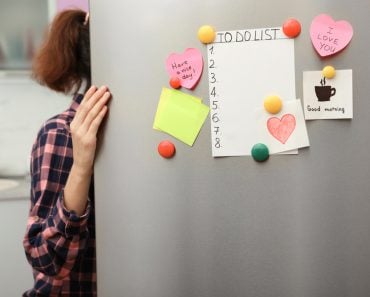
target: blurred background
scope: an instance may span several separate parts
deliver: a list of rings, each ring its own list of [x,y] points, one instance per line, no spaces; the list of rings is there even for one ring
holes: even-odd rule
[[[31,60],[36,48],[40,44],[43,33],[47,25],[49,12],[48,7],[45,3],[45,0],[35,0],[31,1],[23,0],[2,0],[0,6],[1,7],[0,14],[0,69],[10,70],[15,69],[28,69],[31,64]]]
[[[0,7],[0,216],[1,220],[0,231],[2,238],[0,248],[0,276],[1,296],[21,296],[24,291],[32,287],[33,282],[31,269],[26,260],[23,249],[22,242],[26,227],[29,205],[30,193],[29,163],[31,148],[37,133],[44,121],[67,108],[71,101],[71,96],[59,94],[39,85],[31,79],[31,72],[32,58],[40,45],[50,22],[59,11],[72,8],[80,8],[88,12],[88,0],[0,0]]]

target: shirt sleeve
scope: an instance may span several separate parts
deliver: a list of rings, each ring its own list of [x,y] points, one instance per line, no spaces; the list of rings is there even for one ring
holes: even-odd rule
[[[87,224],[90,211],[90,203],[88,203],[86,211],[82,216],[78,216],[75,212],[67,210],[64,206],[64,195],[63,190],[65,185],[73,162],[72,153],[72,141],[70,135],[67,131],[54,129],[43,133],[37,138],[32,151],[31,162],[31,204],[25,237],[23,242],[27,258],[32,267],[46,275],[62,278],[69,274],[78,258],[84,252],[89,235]]]

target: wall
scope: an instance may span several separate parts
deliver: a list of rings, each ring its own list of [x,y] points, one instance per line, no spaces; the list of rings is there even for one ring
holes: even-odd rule
[[[31,269],[24,254],[22,243],[23,237],[26,229],[27,215],[29,204],[28,200],[15,200],[13,201],[0,201],[0,216],[1,220],[0,229],[1,238],[0,255],[0,284],[1,296],[20,296],[23,292],[32,287],[33,281]]]
[[[56,0],[57,2],[57,10],[60,11],[71,8],[79,8],[85,11],[89,11],[89,5],[88,0]]]
[[[43,122],[50,117],[66,109],[71,99],[70,96],[61,95],[39,85],[30,79],[28,73],[20,74],[13,74],[4,72],[0,74],[0,141],[0,176],[18,176],[27,175],[29,171],[29,157],[32,145],[38,130]]]

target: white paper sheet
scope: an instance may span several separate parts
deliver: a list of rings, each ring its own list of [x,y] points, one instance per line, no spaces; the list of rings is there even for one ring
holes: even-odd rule
[[[251,149],[257,140],[257,130],[254,113],[256,109],[263,106],[264,98],[269,95],[278,95],[283,100],[289,100],[296,98],[295,87],[294,39],[287,39],[280,27],[217,32],[215,43],[207,45],[208,57],[209,90],[211,114],[212,151],[213,157],[250,155]]]
[[[258,129],[258,143],[264,143],[269,149],[270,154],[274,154],[289,151],[289,150],[301,148],[310,146],[305,121],[301,104],[301,100],[291,100],[285,102],[280,112],[276,114],[270,114],[261,108],[255,111],[255,116]]]
[[[353,102],[352,79],[352,70],[336,70],[335,78],[323,80],[322,71],[307,71],[303,73],[304,112],[306,120],[323,119],[353,119]]]

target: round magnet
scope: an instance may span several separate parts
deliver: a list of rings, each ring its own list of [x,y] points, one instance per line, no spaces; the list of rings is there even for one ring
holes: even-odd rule
[[[286,20],[283,25],[283,31],[286,36],[290,38],[294,38],[298,36],[300,34],[301,30],[301,25],[299,21],[293,18],[289,18],[291,19]]]
[[[251,151],[251,154],[254,160],[260,162],[266,161],[269,157],[269,151],[268,147],[264,144],[260,143],[258,143],[254,145]]]
[[[198,31],[198,37],[201,42],[205,44],[211,43],[215,40],[216,34],[216,33],[213,27],[208,25],[203,25],[205,26],[201,26]]]
[[[170,86],[175,89],[177,89],[181,87],[181,82],[179,78],[177,77],[171,77],[170,81],[169,82]]]
[[[272,114],[276,114],[276,113],[280,112],[280,111],[282,107],[282,101],[279,96],[273,95],[266,97],[264,101],[264,107],[266,111]]]
[[[334,67],[332,66],[325,66],[322,71],[323,76],[328,79],[331,79],[335,77],[336,73],[336,71]]]
[[[161,141],[158,146],[158,152],[162,157],[167,158],[171,158],[174,156],[175,152],[175,147],[173,143],[169,141],[165,140],[166,141]]]

